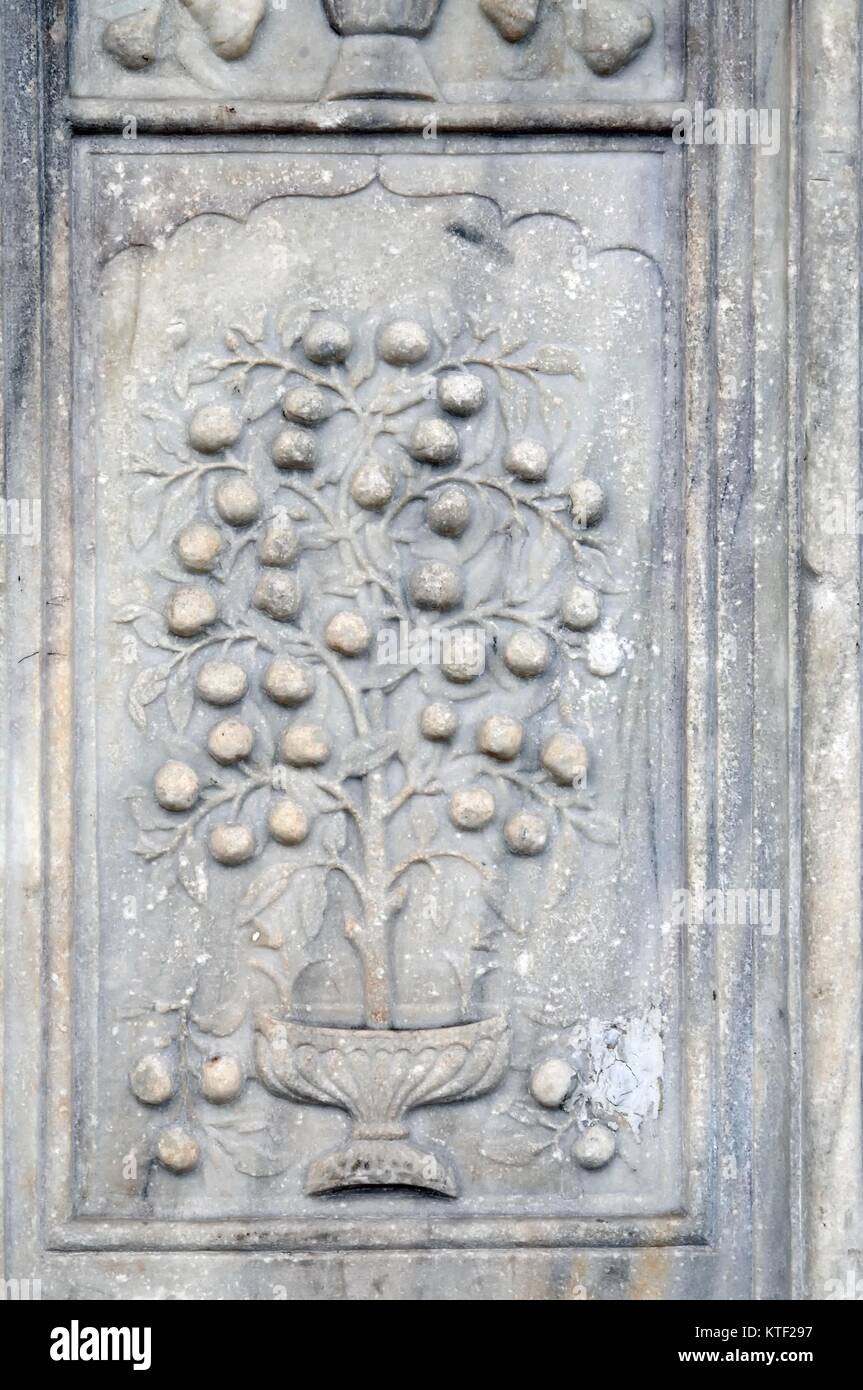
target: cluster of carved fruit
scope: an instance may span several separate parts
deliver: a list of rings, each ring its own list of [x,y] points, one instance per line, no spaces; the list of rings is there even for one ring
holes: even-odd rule
[[[484,379],[462,366],[444,371],[435,382],[439,414],[418,420],[405,444],[415,462],[441,469],[458,463],[462,442],[453,421],[475,416],[488,402]],[[281,401],[285,423],[271,443],[271,458],[279,472],[291,475],[311,473],[319,460],[319,430],[343,404],[331,378],[288,388]],[[296,623],[304,600],[293,568],[302,546],[294,524],[285,517],[269,525],[258,540],[257,554],[261,567],[252,598],[253,606],[275,623]],[[412,569],[406,587],[413,606],[422,611],[448,612],[463,602],[463,577],[453,565],[426,560]],[[220,619],[216,598],[203,584],[176,587],[167,601],[166,622],[171,633],[186,640],[198,637]],[[188,423],[188,444],[205,457],[223,454],[237,442],[244,425],[232,406],[210,405],[195,412]],[[471,524],[472,502],[467,488],[454,481],[427,488],[425,520],[433,533],[455,540]],[[433,349],[428,332],[418,321],[399,320],[386,324],[376,337],[379,359],[398,368],[418,367]],[[348,482],[356,506],[380,514],[397,498],[398,478],[389,461],[373,454],[360,463]],[[281,707],[300,708],[315,693],[315,673],[309,663],[278,657],[263,676],[264,695]],[[332,615],[316,642],[338,658],[352,659],[368,655],[375,635],[364,613],[354,607]],[[216,568],[226,540],[221,530],[210,522],[193,522],[177,535],[174,548],[181,565],[192,574],[206,575]],[[301,336],[305,358],[318,369],[344,365],[355,346],[347,324],[316,318]],[[333,753],[327,732],[319,723],[293,722],[281,736],[280,752],[285,765],[302,769],[323,768]],[[210,706],[227,707],[241,703],[249,689],[249,677],[235,661],[207,661],[197,673],[196,694]],[[545,674],[552,659],[552,642],[532,626],[523,626],[506,640],[502,654],[505,666],[522,681]],[[512,484],[541,484],[548,475],[551,459],[543,443],[523,437],[509,444],[501,460],[505,477],[498,486],[512,500]],[[542,747],[541,764],[559,786],[581,785],[587,774],[588,752],[576,734],[560,731]],[[260,520],[263,499],[247,477],[231,477],[215,490],[215,509],[224,524],[239,531]],[[193,810],[202,792],[198,775],[188,764],[170,761],[158,770],[154,791],[160,806],[173,813]],[[208,755],[222,766],[242,766],[253,752],[255,732],[241,720],[230,716],[212,727],[207,738]],[[476,732],[477,751],[503,764],[516,759],[525,733],[519,720],[502,713],[487,718]],[[564,631],[584,633],[596,625],[602,613],[596,591],[575,580],[564,590],[557,615]],[[496,805],[491,791],[476,787],[454,793],[449,804],[450,819],[460,830],[481,831],[495,819]],[[208,836],[211,855],[226,867],[244,864],[258,852],[251,828],[237,823],[217,825]],[[513,854],[538,855],[545,847],[549,830],[543,817],[522,811],[506,821],[503,831],[506,846]],[[300,845],[310,833],[309,816],[298,803],[283,797],[271,807],[267,825],[272,839],[283,845]],[[605,507],[604,491],[595,481],[581,477],[569,489],[575,534],[599,522]],[[423,709],[419,731],[430,742],[447,743],[458,731],[458,713],[449,701],[438,701]],[[619,665],[619,649],[614,638],[610,648],[600,640],[587,649],[587,664],[593,675],[612,675]],[[479,675],[475,663],[450,655],[441,662],[445,678],[464,685]]]
[[[577,1086],[578,1077],[568,1061],[558,1055],[546,1059],[533,1068],[529,1082],[530,1093],[535,1102],[546,1110],[564,1111]],[[614,1130],[606,1124],[591,1121],[585,1128],[578,1127],[572,1148],[572,1155],[581,1167],[591,1170],[605,1168],[617,1154],[617,1140]]]
[[[583,785],[588,774],[588,751],[574,733],[562,732],[549,737],[542,750],[541,763],[557,784],[564,786]],[[171,760],[161,766],[155,777],[154,792],[160,807],[173,813],[193,810],[201,795],[200,779],[191,765]],[[332,755],[327,732],[319,724],[292,724],[282,736],[280,749],[284,763],[297,768],[321,767]],[[501,763],[515,760],[522,747],[524,732],[521,722],[512,716],[500,714],[487,717],[476,730],[477,751]],[[482,831],[496,818],[495,796],[483,787],[455,791],[449,799],[449,816],[454,826],[463,831]],[[250,726],[231,717],[214,725],[207,738],[208,753],[221,765],[238,764],[251,754],[255,736]],[[229,867],[245,863],[257,852],[253,831],[242,824],[220,824],[211,830],[208,842],[212,858]],[[280,797],[270,809],[267,826],[273,841],[286,846],[302,845],[310,831],[310,819],[303,807],[288,797]],[[515,855],[529,856],[543,853],[549,830],[543,817],[521,811],[507,819],[502,830],[507,848]],[[197,688],[210,701],[230,688],[237,700],[247,688],[247,676],[239,664],[207,662],[199,674]],[[432,742],[449,741],[458,729],[458,713],[449,702],[432,702],[424,708],[421,718],[422,735]],[[264,685],[270,694],[277,683],[282,697],[289,685],[293,691],[310,679],[310,673],[294,662],[280,660],[269,666]]]
[[[140,1058],[132,1069],[129,1079],[132,1092],[143,1105],[155,1108],[166,1108],[177,1098],[179,1088],[173,1067],[164,1053],[149,1053]],[[245,1082],[244,1068],[238,1058],[228,1053],[203,1059],[198,1076],[198,1086],[201,1098],[212,1106],[223,1106],[240,1098]],[[167,1125],[159,1132],[155,1147],[155,1157],[164,1168],[176,1174],[187,1173],[196,1168],[200,1160],[200,1147],[186,1118],[184,1122]],[[182,1089],[188,1091],[188,1070],[183,1068]],[[183,1110],[188,1111],[192,1099],[187,1093],[183,1098]]]

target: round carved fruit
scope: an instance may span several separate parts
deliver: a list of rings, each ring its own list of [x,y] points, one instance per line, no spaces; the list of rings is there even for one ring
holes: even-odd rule
[[[272,838],[281,844],[291,846],[299,845],[307,838],[309,831],[308,818],[303,808],[286,797],[276,802],[269,812],[268,825]]]
[[[423,610],[446,611],[457,606],[461,600],[463,588],[461,576],[452,566],[441,562],[429,561],[420,565],[412,572],[409,582],[410,597],[415,606]]]
[[[528,630],[515,632],[507,641],[504,652],[504,661],[509,670],[524,680],[534,678],[545,672],[550,662],[550,650],[547,640],[539,633]]]
[[[283,760],[288,764],[297,767],[313,767],[322,765],[328,760],[331,750],[329,740],[323,728],[314,724],[294,724],[283,734],[281,742],[281,752]]]
[[[254,733],[248,725],[237,719],[226,719],[214,726],[210,731],[207,738],[208,751],[215,761],[224,766],[234,765],[250,755],[254,742]]]
[[[453,738],[458,728],[458,719],[456,711],[452,705],[447,702],[436,702],[425,706],[421,716],[421,732],[426,739],[433,742],[446,742]]]
[[[219,863],[228,867],[236,867],[250,860],[255,852],[255,842],[253,834],[246,826],[239,824],[223,824],[213,828],[210,833],[208,843],[211,856]]]
[[[145,1104],[155,1106],[162,1105],[174,1095],[174,1084],[171,1070],[166,1059],[161,1054],[151,1054],[143,1057],[136,1063],[130,1074],[130,1086],[137,1099]]]
[[[541,1063],[532,1071],[529,1084],[530,1093],[539,1104],[548,1109],[558,1108],[563,1104],[570,1090],[575,1074],[567,1062],[558,1058],[550,1058]]]
[[[561,619],[565,626],[576,631],[584,630],[595,624],[600,616],[600,604],[594,591],[575,582],[565,590],[562,596],[560,606]]]
[[[466,418],[476,414],[484,405],[486,398],[486,389],[482,379],[473,374],[465,372],[450,372],[441,377],[437,391],[438,401],[442,409],[455,416]]]
[[[392,365],[399,366],[415,365],[424,359],[431,350],[431,341],[427,332],[421,324],[408,320],[398,320],[390,323],[381,330],[378,336],[378,350],[382,359]]]
[[[317,458],[317,445],[314,437],[309,430],[292,426],[281,431],[274,440],[272,447],[272,458],[276,467],[283,470],[309,471],[313,468]]]
[[[176,553],[184,568],[194,573],[207,573],[213,569],[221,551],[223,543],[221,535],[217,528],[207,523],[192,523],[178,533],[175,542]]]
[[[379,510],[388,505],[395,493],[396,481],[393,469],[385,460],[373,457],[359,467],[353,477],[351,485],[351,495],[357,504],[367,510]]]
[[[215,454],[233,445],[240,436],[242,425],[240,420],[228,406],[211,406],[202,409],[195,413],[189,424],[188,436],[191,446],[198,451],[207,454]]]
[[[162,808],[169,811],[177,812],[189,810],[197,802],[200,790],[198,777],[191,767],[178,761],[168,761],[160,768],[154,779],[154,793],[157,801]]]
[[[189,586],[175,589],[170,597],[166,611],[166,621],[171,632],[180,637],[192,637],[198,635],[214,622],[218,616],[218,609],[215,599],[205,588]]]
[[[304,426],[315,427],[329,419],[333,412],[333,408],[330,396],[314,386],[300,386],[287,391],[282,403],[282,410],[286,418]]]
[[[464,489],[456,485],[448,484],[435,493],[427,504],[426,519],[431,530],[441,536],[456,538],[463,534],[471,520],[471,506],[469,498]]]
[[[208,703],[217,706],[229,706],[243,700],[248,688],[248,678],[242,667],[232,662],[209,661],[201,667],[196,680],[196,690],[200,697]]]
[[[277,522],[269,526],[259,541],[257,549],[258,558],[261,564],[268,567],[287,567],[293,563],[299,551],[299,543],[296,531],[290,521],[285,519]]]
[[[235,1056],[223,1055],[207,1059],[201,1066],[201,1091],[204,1098],[212,1104],[227,1104],[237,1099],[242,1091],[244,1076],[240,1062]]]
[[[461,632],[458,640],[452,640],[448,649],[444,648],[444,655],[441,664],[442,673],[451,682],[457,684],[468,684],[482,674],[485,668],[484,635],[480,629],[466,629]]]
[[[449,805],[449,815],[454,825],[461,829],[472,831],[478,831],[490,824],[495,814],[495,802],[491,793],[483,789],[473,788],[457,792],[451,797]]]
[[[324,366],[344,363],[352,350],[352,335],[347,325],[338,321],[320,319],[315,321],[308,326],[302,336],[303,349],[307,358],[316,364]]]
[[[457,432],[448,422],[437,418],[429,418],[419,422],[413,432],[410,443],[409,452],[417,461],[437,466],[447,465],[456,461],[460,451],[460,440]]]
[[[581,1167],[590,1170],[600,1169],[608,1165],[615,1155],[617,1146],[616,1136],[605,1125],[593,1124],[575,1139],[572,1151],[574,1157]]]
[[[157,1140],[156,1155],[161,1165],[168,1170],[176,1174],[185,1174],[195,1169],[199,1163],[200,1155],[199,1145],[193,1137],[179,1127],[171,1127],[162,1131]]]
[[[275,621],[287,622],[296,617],[301,605],[301,592],[298,580],[291,574],[272,572],[261,576],[256,585],[253,597],[253,605]]]
[[[277,704],[289,707],[299,706],[311,698],[315,689],[315,678],[312,672],[295,661],[288,659],[277,659],[268,668],[263,681],[263,687],[267,695]]]
[[[505,456],[504,465],[507,471],[520,480],[534,482],[543,480],[547,475],[550,462],[548,451],[541,443],[530,440],[522,440],[512,445]]]
[[[548,830],[545,821],[539,816],[528,813],[519,813],[508,819],[504,827],[504,838],[507,846],[512,854],[527,857],[541,854],[547,846]]]
[[[587,655],[587,666],[592,675],[605,678],[616,674],[620,669],[624,660],[623,648],[616,634],[610,631],[603,631],[592,634],[588,642]]]
[[[542,765],[559,785],[572,785],[577,781],[582,782],[586,776],[588,765],[588,755],[586,747],[578,736],[572,733],[566,732],[554,735],[545,745],[542,752]]]
[[[492,715],[483,722],[478,731],[478,746],[481,752],[502,761],[510,761],[518,755],[523,743],[523,727],[517,719],[504,715]]]
[[[356,611],[343,611],[334,615],[326,625],[325,640],[328,647],[335,652],[348,657],[358,656],[368,651],[372,638],[372,632],[364,617]]]
[[[248,526],[259,517],[261,506],[261,500],[255,488],[244,479],[234,478],[224,482],[216,489],[215,498],[216,509],[224,521],[235,527]]]
[[[601,485],[590,479],[580,479],[571,486],[570,493],[573,517],[577,525],[584,527],[592,525],[601,518],[605,505],[605,495]]]

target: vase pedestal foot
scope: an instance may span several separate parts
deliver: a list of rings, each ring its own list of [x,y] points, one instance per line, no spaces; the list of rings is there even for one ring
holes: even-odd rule
[[[446,1197],[455,1197],[458,1193],[453,1169],[433,1153],[421,1149],[402,1139],[370,1139],[356,1138],[342,1148],[315,1160],[306,1172],[305,1190],[308,1195],[314,1195],[369,1188],[410,1188]]]
[[[323,93],[325,100],[371,98],[438,100],[440,93],[416,40],[408,37],[385,35],[361,35],[343,38],[337,60],[329,75]]]

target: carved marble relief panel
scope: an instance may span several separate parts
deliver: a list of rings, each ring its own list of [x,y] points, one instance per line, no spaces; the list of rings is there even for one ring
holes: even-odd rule
[[[483,1221],[567,1222],[669,1219],[695,1200],[680,1155],[696,1107],[685,1103],[682,1053],[702,1076],[697,1037],[684,1037],[684,980],[670,912],[682,869],[680,525],[678,440],[679,154],[657,143],[454,143],[440,156],[409,140],[359,155],[331,141],[237,150],[165,148],[99,141],[80,156],[75,267],[77,346],[76,507],[78,643],[97,657],[77,670],[76,1080],[81,1092],[72,1159],[77,1214],[129,1221],[263,1219],[295,1226],[329,1221],[323,1193],[340,1193],[342,1218],[395,1223],[436,1217],[444,1240],[461,1238],[447,1213]]]
[[[175,99],[244,99],[260,102],[306,102],[347,98],[382,97],[448,101],[565,102],[577,99],[676,98],[683,94],[683,0],[377,0],[99,0],[79,0],[73,34],[73,95],[137,102],[169,96]]]

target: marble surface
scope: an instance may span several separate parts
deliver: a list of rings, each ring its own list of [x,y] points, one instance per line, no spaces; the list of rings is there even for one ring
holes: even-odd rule
[[[799,16],[782,3],[522,0],[246,0],[82,1],[35,31],[31,5],[8,0],[3,84],[4,262],[3,896],[6,1052],[4,1273],[57,1298],[606,1300],[840,1297],[861,1250],[860,1045],[858,372],[859,10],[852,0],[831,0]],[[708,93],[721,108],[765,107],[782,113],[781,153],[683,147],[672,138],[673,106]],[[825,506],[840,496],[844,525],[825,525]]]

